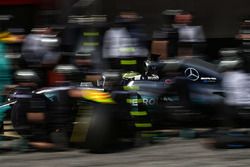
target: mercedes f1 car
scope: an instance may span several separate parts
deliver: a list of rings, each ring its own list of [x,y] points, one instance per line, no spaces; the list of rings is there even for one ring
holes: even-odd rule
[[[22,87],[16,90],[12,97],[12,103],[11,120],[16,131],[22,136],[32,142],[43,141],[65,146],[71,143],[84,144],[89,149],[96,152],[104,150],[113,144],[120,138],[135,138],[137,132],[146,131],[176,127],[209,127],[217,125],[220,116],[219,115],[223,99],[221,84],[222,77],[215,66],[198,59],[178,59],[166,61],[154,62],[147,61],[146,65],[147,69],[146,75],[142,75],[130,72],[123,74],[122,79],[113,79],[121,77],[115,73],[104,73],[101,88],[86,86],[70,86],[47,88],[36,90]],[[36,74],[22,72],[18,74],[32,77]]]

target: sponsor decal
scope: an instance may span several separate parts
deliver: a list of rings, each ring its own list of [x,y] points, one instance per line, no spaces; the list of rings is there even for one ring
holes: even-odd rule
[[[147,105],[154,105],[158,102],[156,100],[158,99],[152,98],[143,98],[143,103]]]
[[[192,81],[197,81],[199,78],[199,72],[194,68],[187,68],[184,72],[185,75],[187,79],[191,80]]]
[[[217,80],[217,78],[213,77],[200,77],[200,79],[204,82],[216,82]]]
[[[180,100],[178,96],[170,96],[166,97],[163,97],[163,99],[161,99],[165,102],[176,102]]]
[[[169,85],[173,83],[174,82],[170,79],[166,79],[165,82],[165,84]]]

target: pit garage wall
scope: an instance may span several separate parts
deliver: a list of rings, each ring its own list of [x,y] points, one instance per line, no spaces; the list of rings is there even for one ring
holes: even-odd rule
[[[147,31],[151,32],[162,24],[161,12],[167,9],[183,9],[192,12],[195,16],[194,20],[195,24],[203,25],[205,31],[208,38],[233,38],[238,29],[240,19],[245,16],[250,16],[250,0],[94,0],[99,2],[95,4],[97,4],[99,13],[104,13],[108,15],[111,21],[120,10],[132,9],[136,11],[144,17],[147,25]],[[11,5],[26,5],[43,4],[42,6],[46,6],[45,4],[49,4],[50,8],[54,4],[56,7],[61,9],[60,13],[64,16],[60,18],[60,20],[66,17],[65,15],[69,14],[70,6],[75,2],[80,0],[0,0],[0,6]],[[86,12],[86,8],[82,13]]]
[[[240,21],[243,17],[250,16],[250,0],[104,0],[104,12],[109,15],[111,21],[117,13],[121,10],[131,9],[137,11],[140,15],[144,16],[147,32],[150,33],[161,25],[163,21],[160,13],[166,9],[181,9],[192,12],[194,16],[194,24],[203,26],[207,38],[207,49],[206,54],[212,59],[219,57],[218,52],[219,49],[225,47],[238,47],[240,42],[235,40],[235,35],[238,31]]]
[[[244,16],[250,15],[250,0],[102,0],[105,1],[104,6],[105,11],[109,14],[113,15],[120,10],[128,8],[132,9],[138,12],[145,17],[145,20],[148,26],[148,31],[151,31],[157,27],[162,21],[160,15],[161,12],[166,9],[183,9],[192,12],[195,16],[194,20],[196,24],[203,25],[208,38],[232,38],[238,29],[240,19]]]

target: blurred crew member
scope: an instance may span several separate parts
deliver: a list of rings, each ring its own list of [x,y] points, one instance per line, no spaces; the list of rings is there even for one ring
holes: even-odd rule
[[[173,26],[178,29],[178,55],[181,56],[196,56],[200,54],[200,49],[201,51],[204,46],[203,45],[205,42],[206,41],[205,36],[203,30],[201,26],[195,26],[191,25],[193,20],[193,16],[189,13],[185,13],[183,12],[184,13],[180,13],[175,16],[175,23],[177,23]]]
[[[134,12],[121,12],[119,16],[116,19],[115,23],[105,34],[104,39],[103,54],[103,58],[110,58],[131,57],[145,57],[148,55],[148,51],[146,47],[144,46],[143,45],[143,35],[140,28],[137,24],[139,20],[139,16]]]

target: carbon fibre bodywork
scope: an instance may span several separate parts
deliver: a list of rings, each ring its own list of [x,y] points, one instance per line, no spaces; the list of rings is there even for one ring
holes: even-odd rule
[[[223,101],[223,92],[221,84],[222,77],[216,66],[198,59],[177,59],[158,62],[149,62],[148,67],[150,71],[159,76],[159,79],[155,80],[148,79],[149,77],[145,79],[135,80],[129,82],[126,88],[130,87],[130,91],[136,91],[151,118],[152,122],[154,128],[158,129],[174,127],[195,127],[208,126],[206,127],[214,126],[219,119]]]

